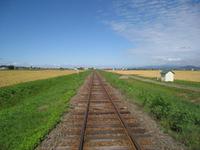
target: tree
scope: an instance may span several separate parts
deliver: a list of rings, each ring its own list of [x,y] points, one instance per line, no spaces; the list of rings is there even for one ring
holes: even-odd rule
[[[14,70],[15,68],[15,66],[13,65],[9,65],[8,68],[10,70]]]

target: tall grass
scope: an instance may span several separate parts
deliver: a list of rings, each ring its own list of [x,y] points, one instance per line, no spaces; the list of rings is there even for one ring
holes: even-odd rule
[[[100,72],[106,79],[108,81],[115,87],[119,89],[130,99],[134,101],[140,105],[143,106],[144,110],[148,112],[153,115],[156,120],[160,123],[164,130],[183,143],[191,149],[199,149],[200,145],[200,104],[195,104],[190,102],[190,99],[195,98],[200,98],[200,93],[196,92],[167,87],[150,83],[140,81],[132,79],[124,80],[119,80],[119,75],[107,72]]]

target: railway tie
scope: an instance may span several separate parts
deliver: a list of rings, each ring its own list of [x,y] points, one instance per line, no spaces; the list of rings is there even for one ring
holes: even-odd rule
[[[75,102],[74,107],[70,114],[70,118],[66,122],[66,130],[63,134],[63,141],[57,145],[57,150],[67,150],[65,149],[74,150],[148,150],[153,150],[150,135],[146,131],[138,122],[134,115],[130,113],[126,107],[124,107],[123,101],[117,97],[102,79],[101,75],[97,72],[93,71],[89,78],[87,82],[87,86],[84,88],[84,92],[82,92],[79,99]]]

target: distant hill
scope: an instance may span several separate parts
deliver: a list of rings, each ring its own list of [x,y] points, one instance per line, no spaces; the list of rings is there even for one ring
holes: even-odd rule
[[[130,70],[134,69],[145,70],[157,70],[160,69],[158,70],[166,69],[181,70],[200,70],[200,67],[198,66],[189,65],[183,66],[169,65],[162,65],[160,66],[151,66],[137,67],[130,67],[126,69]]]

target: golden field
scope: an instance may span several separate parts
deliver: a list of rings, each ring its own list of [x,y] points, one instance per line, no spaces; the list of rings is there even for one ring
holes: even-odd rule
[[[117,70],[113,71],[110,72],[112,72],[120,74],[129,75],[136,75],[140,76],[147,77],[155,78],[160,77],[160,71],[158,70]],[[175,73],[175,79],[179,80],[183,80],[190,81],[200,82],[200,71],[174,71]]]
[[[23,82],[31,81],[40,79],[44,79],[59,76],[66,75],[74,73],[76,73],[76,71],[74,70],[39,70],[35,71],[21,70],[7,70],[5,71],[0,71],[0,87],[11,85]]]

